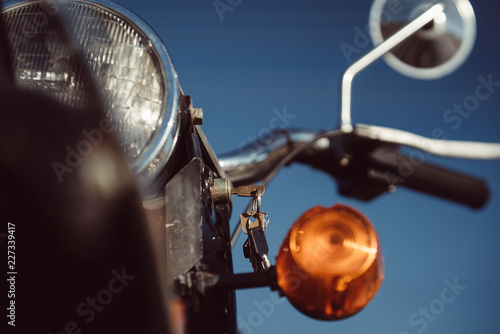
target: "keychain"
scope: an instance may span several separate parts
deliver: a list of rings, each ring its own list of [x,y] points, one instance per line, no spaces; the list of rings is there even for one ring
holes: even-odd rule
[[[271,265],[268,256],[268,252],[269,250],[265,234],[269,220],[268,215],[264,212],[260,211],[261,203],[261,190],[257,188],[256,195],[253,199],[252,204],[252,211],[246,212],[240,215],[241,227],[244,233],[248,234],[248,238],[243,246],[244,256],[249,259],[252,264],[254,271],[265,271],[269,269]]]

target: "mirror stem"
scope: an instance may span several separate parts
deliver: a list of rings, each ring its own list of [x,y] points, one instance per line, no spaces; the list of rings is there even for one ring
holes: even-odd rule
[[[377,60],[386,53],[391,50],[400,43],[405,40],[434,19],[438,13],[444,12],[444,4],[436,4],[415,19],[364,56],[349,67],[345,72],[342,79],[341,104],[341,131],[348,133],[353,131],[353,128],[351,120],[351,95],[352,81],[357,74]]]

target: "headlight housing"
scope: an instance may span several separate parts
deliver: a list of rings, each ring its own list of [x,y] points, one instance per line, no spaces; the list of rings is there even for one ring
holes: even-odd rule
[[[58,34],[58,23],[61,18],[65,22],[73,40],[86,62],[87,68],[100,95],[106,115],[113,123],[119,144],[131,168],[143,185],[148,186],[154,182],[172,157],[179,132],[179,119],[178,104],[180,89],[172,62],[165,47],[156,34],[143,20],[128,10],[110,1],[105,0],[91,1],[84,0],[46,1],[18,1],[6,1],[2,15],[12,50],[12,60],[16,83],[19,87],[35,90],[50,96],[63,104],[77,109],[87,107],[88,102],[82,68],[70,60],[74,55],[74,48]]]

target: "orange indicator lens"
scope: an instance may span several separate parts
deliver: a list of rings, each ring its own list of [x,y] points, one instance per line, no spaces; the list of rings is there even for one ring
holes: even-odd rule
[[[353,315],[362,309],[375,295],[383,279],[384,269],[378,238],[372,224],[359,212],[347,206],[338,204],[330,208],[316,207],[304,213],[292,227],[280,248],[276,261],[278,284],[292,304],[303,313],[314,318],[325,320],[337,320]]]

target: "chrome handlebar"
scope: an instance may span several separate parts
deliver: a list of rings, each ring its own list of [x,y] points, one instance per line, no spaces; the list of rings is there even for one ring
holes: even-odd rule
[[[306,151],[309,156],[323,152],[330,149],[330,142],[328,138],[318,138],[319,132],[304,130],[279,130],[264,144],[254,141],[234,151],[223,154],[218,157],[220,164],[226,175],[235,186],[253,183],[263,179],[272,171],[275,166],[297,147],[314,140],[317,142],[311,144]],[[371,125],[357,124],[352,133],[361,138],[376,140],[385,143],[411,147],[439,156],[466,159],[500,159],[500,143],[493,143],[462,141],[455,141],[429,138],[401,130]]]
[[[237,150],[218,156],[219,162],[226,175],[235,186],[253,183],[263,179],[291,152],[300,145],[311,141],[315,139],[319,133],[314,131],[302,130],[279,130],[274,132],[272,137],[263,144],[259,142],[255,141],[243,146]],[[325,138],[317,140],[308,150],[319,151],[324,150],[329,148],[329,140]]]

